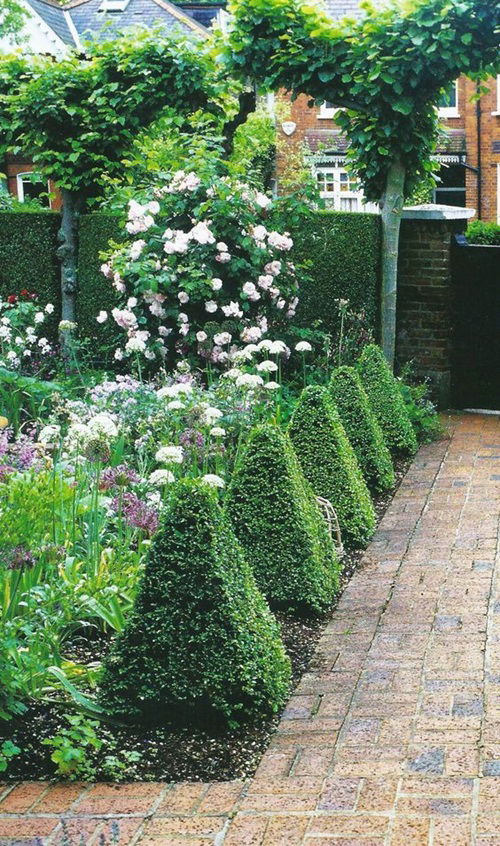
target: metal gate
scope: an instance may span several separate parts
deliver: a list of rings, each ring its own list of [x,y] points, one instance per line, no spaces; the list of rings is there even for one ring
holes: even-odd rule
[[[500,246],[468,245],[463,237],[457,236],[452,250],[453,338],[452,371],[451,377],[452,403],[455,408],[476,408],[500,410]]]

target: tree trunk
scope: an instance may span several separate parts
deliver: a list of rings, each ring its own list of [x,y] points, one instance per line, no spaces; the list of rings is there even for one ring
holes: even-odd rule
[[[77,264],[78,256],[78,217],[81,206],[81,198],[78,193],[62,188],[62,198],[63,202],[61,224],[58,234],[59,247],[57,251],[57,255],[61,262],[61,321],[76,323]],[[60,328],[60,340],[63,356],[67,357],[71,328]]]
[[[381,339],[383,352],[390,366],[394,366],[396,335],[397,273],[398,265],[399,238],[402,212],[404,201],[405,167],[399,160],[395,160],[388,169],[385,193],[382,200],[382,282],[381,305]]]

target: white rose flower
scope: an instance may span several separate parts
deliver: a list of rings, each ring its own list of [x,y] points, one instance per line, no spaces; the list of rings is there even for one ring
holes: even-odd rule
[[[222,279],[218,278],[213,278],[211,284],[212,290],[217,291],[221,289],[223,285]]]
[[[196,334],[197,341],[200,343],[204,343],[207,339],[207,333],[203,331],[198,331]]]
[[[182,464],[184,457],[184,451],[182,446],[166,445],[158,449],[155,455],[156,460],[160,463],[171,464]]]
[[[36,312],[34,316],[34,320],[35,324],[38,324],[44,322],[45,318],[45,316],[43,312],[39,311],[40,312]]]
[[[213,339],[215,344],[219,346],[222,346],[230,343],[232,339],[232,335],[228,332],[220,332],[222,333],[215,334]]]
[[[184,291],[180,291],[177,296],[178,296],[179,302],[182,304],[187,304],[189,301],[189,295]]]
[[[108,314],[105,310],[101,310],[96,318],[97,322],[102,324],[103,323],[107,320],[108,316]]]
[[[216,312],[218,307],[216,302],[212,300],[205,302],[205,310],[209,313],[214,313]]]
[[[54,305],[51,303],[47,303],[47,304],[45,307],[45,312],[48,314],[52,314],[54,311]]]

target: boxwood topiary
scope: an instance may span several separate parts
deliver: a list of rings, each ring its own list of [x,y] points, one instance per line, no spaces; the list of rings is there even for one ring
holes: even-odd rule
[[[375,492],[383,492],[392,488],[396,482],[390,453],[385,443],[382,431],[373,412],[367,395],[363,387],[358,373],[353,367],[341,366],[334,371],[330,384],[330,392],[344,428],[357,459],[367,485]]]
[[[332,601],[337,585],[338,566],[333,545],[323,518],[312,493],[302,474],[295,454],[287,436],[275,426],[267,425],[258,428],[251,434],[244,453],[237,465],[228,492],[226,507],[236,532],[254,572],[258,584],[272,606],[300,614],[318,614],[325,610]]]
[[[380,348],[375,343],[365,347],[358,361],[358,369],[372,408],[383,432],[385,441],[390,451],[395,455],[412,456],[417,450],[417,440],[400,391],[398,385]]]
[[[290,423],[289,432],[303,471],[315,494],[329,500],[337,513],[345,546],[357,547],[365,545],[373,533],[375,525],[375,514],[368,489],[364,481],[354,453],[327,388],[319,386],[311,386],[304,389]]]
[[[257,586],[250,568],[224,514],[218,504],[216,492],[203,482],[187,480],[179,483],[172,502],[152,543],[133,611],[106,661],[99,696],[101,704],[116,717],[130,721],[160,722],[182,718],[183,722],[227,721],[231,725],[277,712],[286,700],[290,679],[290,665],[280,638],[279,628]]]

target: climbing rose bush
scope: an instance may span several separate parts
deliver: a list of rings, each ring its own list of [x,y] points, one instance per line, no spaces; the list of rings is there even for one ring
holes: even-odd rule
[[[226,365],[240,345],[259,342],[269,331],[274,338],[295,314],[298,302],[298,286],[293,263],[286,258],[293,242],[288,233],[275,231],[272,224],[272,199],[246,185],[227,178],[206,177],[178,170],[162,186],[153,188],[139,199],[129,201],[125,241],[102,266],[102,271],[122,298],[110,315],[101,310],[96,319],[101,323],[111,318],[125,334],[115,353],[117,360],[137,354],[158,365],[182,357],[197,357],[216,365]]]

